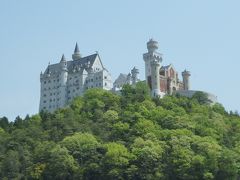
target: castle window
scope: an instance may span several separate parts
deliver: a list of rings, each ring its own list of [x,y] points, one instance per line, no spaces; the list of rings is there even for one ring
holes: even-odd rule
[[[93,82],[93,79],[91,79],[91,82]]]
[[[44,84],[46,84],[46,81],[44,81]]]
[[[52,102],[52,99],[50,99],[50,102]]]
[[[107,83],[105,81],[105,86],[107,86]]]
[[[161,71],[160,74],[160,75],[165,76],[165,71]]]
[[[70,90],[67,92],[70,93]]]
[[[46,99],[45,101],[42,102],[45,103],[46,103]]]
[[[107,76],[104,76],[104,79],[107,79]]]
[[[42,95],[45,97],[46,97],[46,94]]]
[[[59,79],[57,79],[57,82],[59,82]]]
[[[50,83],[52,81],[50,80],[47,82]]]
[[[99,86],[101,86],[101,83],[99,83]]]

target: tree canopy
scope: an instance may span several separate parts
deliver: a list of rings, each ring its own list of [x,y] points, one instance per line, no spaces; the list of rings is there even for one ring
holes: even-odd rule
[[[149,89],[144,83],[140,82],[135,87],[127,85],[123,88],[121,95],[99,89],[90,89],[81,97],[77,97],[65,108],[59,109],[52,113],[44,112],[23,118],[17,117],[14,122],[9,122],[6,117],[0,118],[0,179],[69,179],[90,179],[94,180],[101,179],[137,179],[141,180],[158,179],[168,180],[221,179],[240,179],[240,118],[238,113],[227,112],[221,104],[211,105],[204,95],[199,93],[192,98],[177,96],[166,96],[162,99],[150,97]]]

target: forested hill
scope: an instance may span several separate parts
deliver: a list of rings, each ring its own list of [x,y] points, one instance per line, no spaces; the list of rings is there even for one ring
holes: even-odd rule
[[[15,122],[10,122],[4,117],[0,119],[0,179],[54,179],[58,180],[65,179],[99,179],[103,180],[112,179],[144,179],[148,180],[155,179],[177,180],[200,179],[228,179],[237,179],[240,175],[240,116],[233,113],[228,114],[220,104],[210,106],[204,94],[198,94],[191,99],[177,96],[167,96],[162,99],[150,99],[149,91],[144,83],[138,83],[136,87],[125,86],[121,96],[99,89],[88,90],[83,97],[76,98],[67,108],[58,110],[53,113],[41,113],[24,119],[16,118]]]

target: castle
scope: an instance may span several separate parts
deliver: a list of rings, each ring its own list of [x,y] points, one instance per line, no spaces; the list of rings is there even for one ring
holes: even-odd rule
[[[51,112],[59,108],[66,106],[71,100],[77,96],[81,96],[87,89],[94,88],[99,88],[107,90],[111,90],[115,92],[119,92],[125,84],[135,85],[140,80],[138,77],[139,71],[135,66],[129,74],[120,74],[113,84],[111,76],[108,70],[104,66],[98,53],[93,54],[85,57],[81,56],[77,42],[75,48],[71,61],[67,61],[63,54],[59,63],[48,65],[44,73],[41,72],[40,77],[41,87],[39,111],[47,111]],[[182,72],[182,81],[179,80],[179,76],[172,64],[166,66],[162,66],[162,54],[158,52],[158,42],[151,39],[147,42],[148,52],[143,54],[143,59],[145,63],[145,78],[146,82],[150,88],[152,97],[162,97],[167,94],[177,93],[184,96],[191,97],[198,91],[190,91],[190,72],[186,70]],[[207,93],[211,101],[216,102],[216,96]]]
[[[182,72],[183,81],[180,81],[178,77],[178,73],[175,69],[172,64],[165,66],[161,66],[162,60],[162,54],[158,52],[157,53],[158,47],[158,42],[153,40],[154,39],[150,39],[147,43],[147,47],[148,51],[147,53],[143,54],[143,59],[145,63],[145,79],[147,83],[151,90],[152,97],[162,97],[167,94],[171,94],[184,91],[186,92],[189,91],[190,85],[189,79],[190,75],[190,72],[186,70]],[[139,81],[138,76],[139,70],[134,67],[129,74],[120,74],[113,84],[113,87],[115,91],[121,90],[121,89],[124,84],[128,84],[133,85],[137,82]]]
[[[86,89],[93,88],[100,88],[108,90],[112,90],[112,84],[111,75],[107,69],[103,66],[102,62],[98,53],[93,54],[82,58],[79,49],[77,44],[76,44],[74,52],[72,56],[72,60],[67,61],[63,54],[59,63],[48,65],[48,66],[44,73],[40,73],[41,90],[39,111],[45,110],[51,112],[59,108],[63,107],[75,97],[83,94]]]

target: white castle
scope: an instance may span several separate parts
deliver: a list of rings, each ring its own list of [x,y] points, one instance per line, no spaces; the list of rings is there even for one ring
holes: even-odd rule
[[[59,63],[53,64],[48,66],[44,73],[40,73],[41,90],[39,111],[47,111],[52,112],[57,109],[66,106],[74,98],[83,94],[87,89],[94,88],[99,88],[107,90],[111,90],[115,92],[119,92],[125,84],[135,85],[140,80],[138,77],[139,71],[135,66],[129,74],[120,74],[113,84],[111,75],[107,69],[103,65],[98,53],[93,54],[82,58],[77,43],[76,44],[74,53],[72,56],[72,60],[68,61],[66,59],[63,55]],[[197,92],[190,90],[190,80],[189,82],[190,72],[186,70],[182,72],[182,81],[179,80],[178,73],[175,69],[172,64],[166,66],[162,66],[162,54],[158,52],[158,42],[151,39],[147,42],[148,53],[143,54],[143,59],[145,63],[145,79],[151,90],[152,97],[162,97],[167,94],[177,93],[184,96],[191,97]],[[210,100],[216,102],[217,96],[207,93]]]
[[[44,73],[40,73],[41,90],[40,101],[40,105],[39,109],[40,111],[44,110],[52,112],[53,111],[64,106],[75,97],[83,94],[86,89],[93,88],[100,88],[108,90],[112,90],[112,84],[111,75],[108,71],[103,65],[99,55],[96,53],[86,57],[82,57],[79,51],[78,44],[76,44],[74,52],[72,56],[72,60],[69,61],[68,62],[63,54],[60,62],[56,64],[48,65],[48,66]]]

